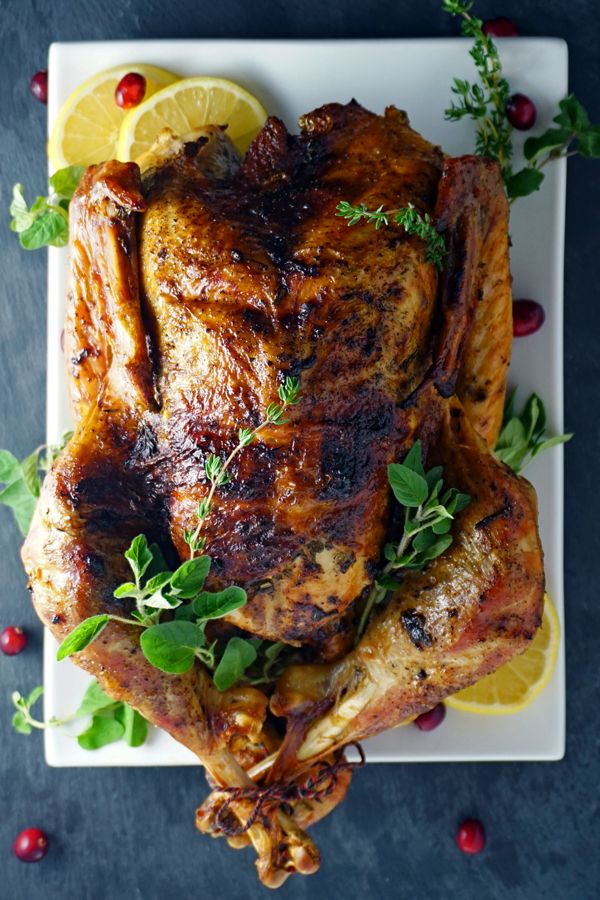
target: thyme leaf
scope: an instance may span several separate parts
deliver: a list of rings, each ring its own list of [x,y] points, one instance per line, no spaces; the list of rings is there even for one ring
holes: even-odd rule
[[[347,225],[352,226],[364,219],[370,224],[374,224],[377,230],[382,224],[389,225],[390,218],[397,224],[402,226],[407,234],[416,234],[426,242],[426,260],[436,266],[440,271],[443,267],[443,261],[446,254],[444,235],[437,232],[428,214],[422,215],[415,209],[414,205],[410,203],[405,207],[397,209],[384,210],[382,205],[376,210],[369,210],[364,203],[354,206],[346,201],[341,201],[336,208],[336,216],[349,220]]]

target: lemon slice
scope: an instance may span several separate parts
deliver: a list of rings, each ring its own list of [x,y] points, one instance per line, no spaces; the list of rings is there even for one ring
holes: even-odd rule
[[[556,612],[549,598],[546,594],[542,624],[530,646],[522,655],[518,656],[475,684],[449,697],[445,701],[449,706],[466,711],[487,714],[503,714],[516,712],[525,708],[538,696],[549,680],[557,658],[560,636],[560,626]]]
[[[212,124],[228,126],[227,134],[243,154],[265,122],[266,114],[260,103],[245,90],[233,82],[218,77],[194,77],[180,80],[150,97],[128,113],[122,125],[118,146],[118,158],[122,161],[134,161],[150,148],[161,131],[167,126],[176,135],[186,134],[201,126]]]
[[[115,100],[115,91],[119,82],[124,75],[134,71],[146,79],[146,98],[150,97],[165,86],[177,81],[179,77],[159,67],[138,63],[131,63],[110,68],[90,78],[71,94],[61,109],[53,129],[48,146],[48,153],[52,165],[56,170],[73,164],[88,165],[116,158],[118,140],[121,127],[129,111],[119,107]]]

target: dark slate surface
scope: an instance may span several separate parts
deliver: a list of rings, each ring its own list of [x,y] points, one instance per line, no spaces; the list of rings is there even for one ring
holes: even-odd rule
[[[570,163],[566,263],[566,425],[577,437],[566,449],[566,549],[568,732],[566,759],[559,763],[372,766],[357,776],[345,804],[313,830],[324,857],[320,872],[309,879],[290,879],[280,893],[284,898],[362,900],[384,896],[431,900],[539,900],[590,900],[599,896],[598,843],[600,835],[598,725],[600,603],[600,553],[596,515],[600,330],[600,240],[596,211],[600,205],[600,165],[577,159]],[[0,627],[17,623],[26,626],[31,641],[21,657],[0,659],[0,900],[117,900],[218,897],[229,900],[265,895],[254,875],[252,851],[233,853],[223,842],[201,837],[194,828],[192,811],[205,794],[204,777],[191,769],[53,770],[44,765],[41,735],[24,738],[10,730],[10,691],[30,688],[41,681],[41,628],[33,613],[18,556],[21,540],[8,511],[0,511],[0,561],[2,576]],[[294,0],[221,0],[217,3],[187,0],[175,5],[163,0],[61,0],[4,0],[0,5],[0,210],[7,210],[13,181],[22,181],[29,197],[44,185],[45,109],[29,97],[28,79],[45,64],[48,43],[58,40],[189,37],[401,37],[454,35],[458,25],[440,10],[439,0]],[[44,440],[46,254],[22,252],[3,212],[0,243],[0,444],[21,457]],[[481,0],[476,11],[483,17],[504,14],[513,18],[523,34],[566,37],[571,52],[571,86],[596,121],[600,120],[600,76],[598,3],[587,0],[514,0],[497,4]],[[48,856],[38,865],[23,865],[11,855],[14,836],[30,825],[47,829],[52,845]],[[453,844],[456,827],[467,816],[482,817],[490,837],[484,854],[473,858],[461,855]]]

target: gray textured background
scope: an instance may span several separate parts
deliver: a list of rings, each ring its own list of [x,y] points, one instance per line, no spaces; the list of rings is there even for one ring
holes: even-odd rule
[[[324,860],[316,877],[289,879],[279,895],[289,899],[409,897],[413,900],[539,900],[592,900],[600,895],[599,868],[598,660],[600,554],[596,513],[598,432],[600,235],[595,211],[600,207],[600,164],[577,159],[569,163],[565,327],[566,429],[577,434],[566,450],[566,550],[568,734],[566,758],[560,763],[372,766],[358,774],[343,806],[313,830]],[[21,540],[9,512],[0,510],[0,626],[23,624],[31,637],[26,652],[15,658],[0,657],[0,900],[116,900],[217,897],[228,900],[266,895],[254,875],[252,850],[234,854],[223,842],[200,837],[193,824],[193,810],[206,794],[203,776],[191,769],[121,770],[51,770],[43,762],[41,734],[24,738],[10,729],[10,691],[26,690],[41,682],[41,629],[31,606],[18,556]],[[439,0],[272,0],[169,3],[165,0],[76,1],[0,0],[0,256],[0,443],[21,458],[44,440],[46,253],[24,253],[7,224],[12,183],[22,180],[28,197],[42,191],[45,175],[45,109],[28,94],[29,78],[46,63],[47,45],[56,40],[192,37],[409,37],[456,35],[458,24],[440,11]],[[483,18],[501,14],[512,17],[524,35],[560,36],[570,42],[571,86],[596,122],[600,120],[599,3],[582,0],[517,0],[495,3],[480,0],[475,11]],[[31,825],[45,828],[53,842],[48,856],[38,865],[25,866],[12,856],[15,835]],[[481,817],[489,833],[485,853],[473,858],[460,854],[454,843],[455,829],[465,816]]]

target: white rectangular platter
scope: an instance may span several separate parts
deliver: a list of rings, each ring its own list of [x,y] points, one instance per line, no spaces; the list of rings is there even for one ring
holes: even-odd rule
[[[330,101],[348,102],[352,98],[379,114],[391,103],[407,111],[413,127],[452,156],[474,151],[474,124],[445,122],[444,111],[450,104],[452,77],[475,80],[468,39],[312,41],[253,41],[203,40],[53,44],[49,56],[49,130],[64,100],[82,82],[99,71],[118,64],[144,62],[162,66],[182,76],[215,75],[237,81],[260,100],[269,114],[279,115],[293,131],[300,115]],[[545,326],[536,335],[515,341],[508,381],[520,385],[521,402],[534,390],[546,403],[551,434],[563,431],[562,326],[566,169],[564,160],[549,167],[541,192],[517,202],[511,215],[513,295],[541,301],[547,314]],[[424,734],[410,724],[365,742],[366,757],[373,762],[420,762],[506,760],[555,760],[563,757],[565,738],[564,631],[558,661],[549,685],[525,711],[507,716],[480,716],[448,709],[446,719],[436,731]],[[534,98],[539,117],[532,135],[549,128],[559,100],[568,94],[568,56],[566,43],[552,38],[498,40],[501,59],[512,88]],[[55,728],[45,731],[46,760],[52,766],[195,765],[197,757],[162,731],[153,729],[145,746],[133,749],[121,741],[93,752],[82,750],[74,739]],[[563,623],[563,449],[560,445],[534,461],[526,472],[538,493],[548,589]],[[47,427],[49,443],[71,426],[61,346],[64,313],[66,250],[49,249]],[[56,662],[56,643],[48,632],[45,641],[45,715],[61,717],[76,710],[90,678],[68,661]],[[523,135],[515,134],[516,165],[521,167]]]

